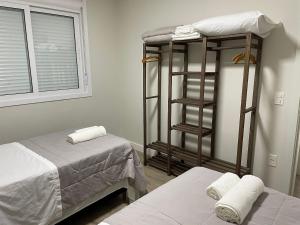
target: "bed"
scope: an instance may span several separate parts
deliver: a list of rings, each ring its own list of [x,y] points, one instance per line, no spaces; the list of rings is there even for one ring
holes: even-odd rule
[[[216,201],[206,195],[206,187],[211,183],[222,175],[221,173],[200,167],[196,167],[165,184],[136,201],[110,217],[103,221],[100,225],[191,225],[231,225],[229,223],[217,218],[214,212],[214,206]],[[300,225],[300,200],[269,188],[265,188],[265,192],[258,199],[243,224],[246,225]]]
[[[85,207],[118,190],[127,188],[128,196],[132,201],[142,195],[146,192],[146,180],[143,172],[143,168],[138,156],[127,140],[110,134],[88,141],[73,145],[66,141],[67,135],[73,131],[70,130],[45,135],[21,141],[17,143],[12,143],[0,146],[0,218],[1,224],[12,225],[42,225],[55,224]]]

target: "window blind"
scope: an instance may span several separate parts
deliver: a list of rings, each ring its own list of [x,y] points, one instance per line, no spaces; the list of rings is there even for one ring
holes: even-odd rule
[[[73,17],[62,16],[42,13],[32,12],[31,15],[33,35],[36,63],[38,83],[38,87],[40,92],[57,90],[78,89],[79,85],[77,59],[75,38],[74,21]]]
[[[18,94],[32,92],[29,63],[27,47],[27,42],[25,32],[24,11],[20,9],[12,9],[8,8],[0,7],[0,73],[0,95],[5,95]]]

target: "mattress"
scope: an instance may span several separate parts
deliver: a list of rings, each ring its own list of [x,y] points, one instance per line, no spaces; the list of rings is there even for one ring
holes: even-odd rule
[[[71,210],[84,202],[88,199],[93,197],[110,186],[128,178],[132,186],[142,194],[146,192],[146,180],[143,171],[143,167],[136,153],[132,148],[129,142],[125,139],[109,134],[103,137],[73,145],[66,141],[67,134],[73,132],[69,130],[45,135],[21,141],[20,143],[32,151],[50,161],[57,167],[59,175],[62,201],[62,207],[63,213]]]
[[[223,221],[216,216],[214,212],[214,208],[216,201],[206,195],[206,187],[223,174],[201,167],[197,167],[190,170],[178,177],[163,185],[105,220],[99,225],[178,225],[229,225],[230,223]],[[244,221],[244,225],[300,225],[300,200],[269,188],[265,188],[265,192],[259,197],[250,213]]]

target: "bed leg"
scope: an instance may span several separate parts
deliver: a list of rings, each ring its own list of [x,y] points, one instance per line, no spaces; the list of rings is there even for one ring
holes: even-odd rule
[[[128,190],[126,188],[122,193],[123,204],[124,203],[129,204]]]

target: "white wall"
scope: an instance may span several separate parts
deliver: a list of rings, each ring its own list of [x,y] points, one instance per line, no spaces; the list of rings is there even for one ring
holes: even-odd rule
[[[254,173],[263,178],[266,184],[281,191],[288,192],[291,172],[291,166],[295,136],[297,107],[299,96],[298,84],[300,79],[295,68],[296,43],[297,39],[296,32],[299,28],[296,23],[296,0],[279,0],[274,4],[267,0],[242,1],[230,0],[221,3],[217,0],[206,1],[202,0],[190,0],[186,1],[176,0],[153,0],[149,1],[143,0],[120,0],[117,5],[119,42],[117,46],[121,49],[119,63],[120,61],[118,79],[121,83],[121,99],[126,105],[120,105],[121,117],[121,134],[127,138],[142,144],[142,67],[141,63],[142,51],[142,42],[140,38],[141,33],[147,30],[166,25],[189,23],[207,17],[257,9],[265,13],[274,20],[283,22],[284,28],[276,30],[264,43],[261,80],[258,123],[257,128]],[[235,159],[236,144],[234,137],[238,119],[236,113],[232,114],[229,107],[238,109],[240,102],[238,102],[241,75],[232,65],[224,65],[222,70],[224,75],[221,89],[218,127],[218,154],[230,159]],[[281,107],[272,105],[275,91],[286,91],[286,98],[285,105]],[[276,169],[266,166],[268,153],[278,154],[279,160]],[[224,126],[233,128],[227,131]]]
[[[119,134],[119,124],[117,120],[116,109],[117,104],[116,101],[119,95],[118,90],[111,87],[116,86],[117,79],[115,71],[116,58],[117,52],[115,47],[116,15],[116,10],[115,1],[111,0],[103,0],[99,1],[96,0],[92,1],[88,1],[88,17],[89,39],[93,88],[93,97],[78,99],[18,106],[14,107],[0,108],[0,143],[5,143],[61,130],[71,128],[87,126],[93,124],[104,124],[110,132]]]

